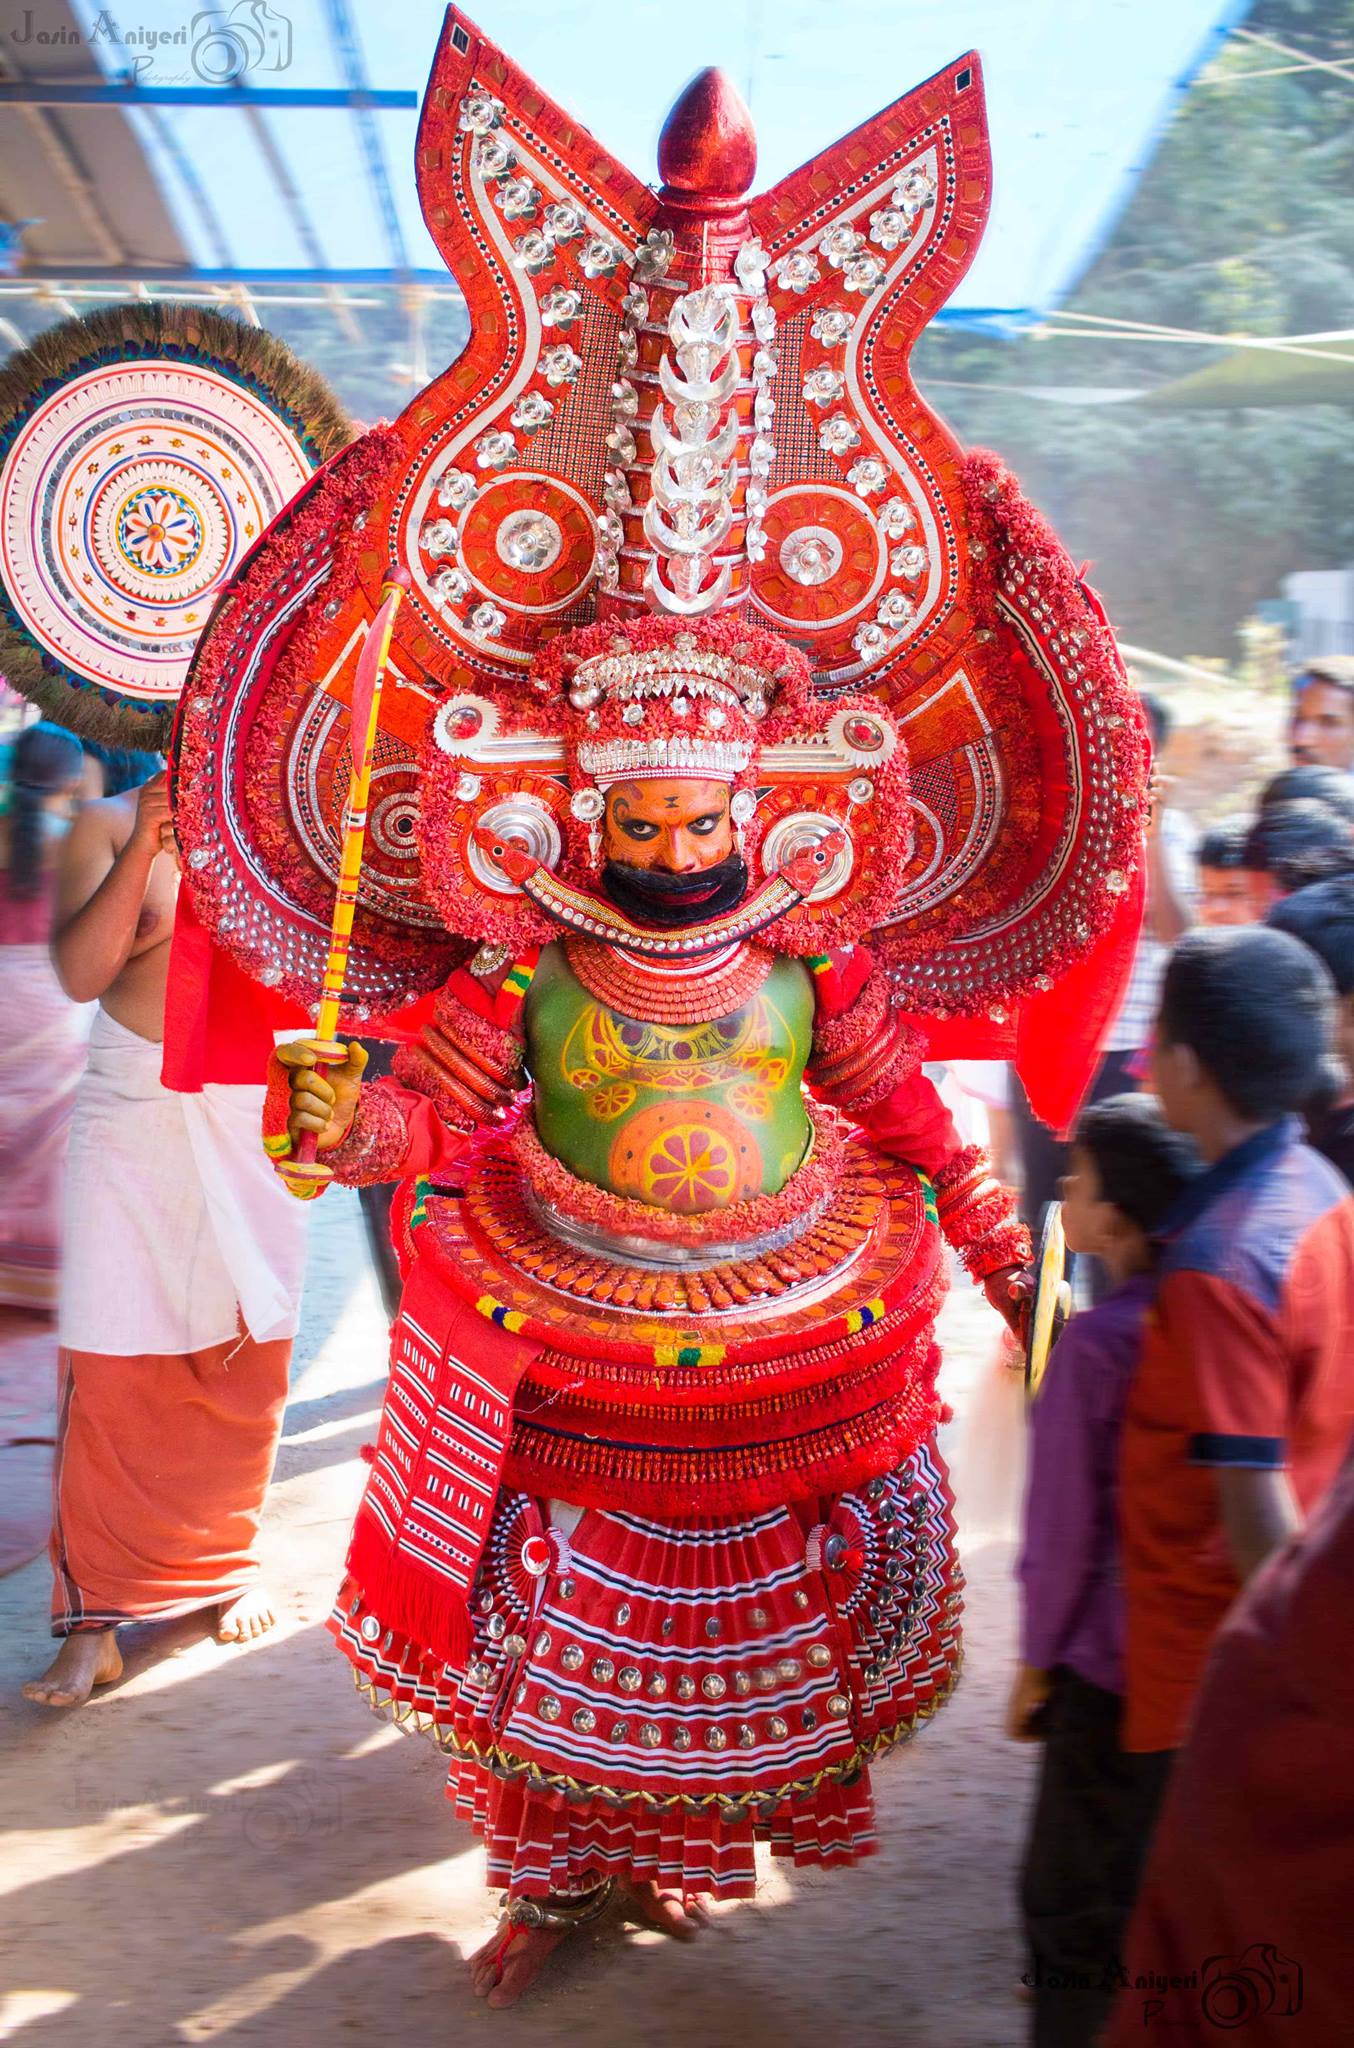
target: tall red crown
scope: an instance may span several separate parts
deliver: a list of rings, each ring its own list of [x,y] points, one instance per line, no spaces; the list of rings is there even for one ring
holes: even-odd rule
[[[568,774],[531,670],[551,641],[597,621],[770,629],[800,649],[811,671],[802,724],[774,788],[757,782],[750,845],[770,814],[828,812],[812,791],[835,707],[876,696],[908,761],[913,829],[875,928],[903,1004],[920,1013],[978,1018],[994,1043],[1010,1030],[1010,1005],[1037,999],[1108,930],[1129,931],[1138,870],[1147,745],[1106,624],[1056,539],[992,458],[965,453],[917,392],[908,367],[913,342],[973,260],[987,213],[990,169],[980,64],[962,57],[763,194],[749,197],[757,157],[748,112],[721,74],[704,71],[682,95],[662,131],[657,189],[642,184],[455,10],[448,13],[419,122],[416,178],[428,228],[467,297],[468,347],[399,417],[340,455],[274,526],[217,611],[185,693],[178,748],[182,828],[198,910],[252,972],[309,996],[324,962],[347,774],[347,710],[354,664],[390,560],[410,572],[386,686],[351,976],[355,1006],[384,1007],[440,978],[454,949],[420,851],[444,825],[444,787],[420,826],[439,707],[482,721],[482,757],[455,770],[465,806],[529,786],[551,815]]]

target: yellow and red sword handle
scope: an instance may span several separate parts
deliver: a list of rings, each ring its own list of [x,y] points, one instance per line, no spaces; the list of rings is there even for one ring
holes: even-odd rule
[[[346,1061],[348,1048],[337,1037],[363,859],[373,762],[379,727],[380,698],[396,614],[411,580],[407,570],[391,567],[382,586],[380,602],[361,653],[354,682],[350,724],[351,779],[345,809],[339,881],[332,920],[330,946],[315,1025],[316,1058],[313,1069],[319,1074]],[[332,1171],[317,1158],[317,1133],[304,1132],[287,1158],[276,1161],[276,1170],[292,1194],[303,1200],[315,1197],[332,1178]]]

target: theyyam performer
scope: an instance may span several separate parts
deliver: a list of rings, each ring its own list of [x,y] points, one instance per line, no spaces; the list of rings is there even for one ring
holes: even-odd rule
[[[508,2005],[620,1881],[657,1925],[690,1934],[703,1898],[751,1895],[757,1839],[802,1864],[846,1864],[872,1849],[871,1763],[936,1711],[958,1675],[960,1584],[938,1429],[936,1322],[951,1248],[1004,1311],[1029,1244],[981,1152],[962,1148],[920,1063],[960,1052],[1015,1058],[1045,1114],[1068,1115],[1132,953],[1148,747],[1102,616],[1055,539],[992,457],[964,455],[910,383],[909,345],[970,262],[986,213],[989,169],[979,63],[968,55],[757,200],[749,116],[720,74],[702,73],[669,116],[648,190],[455,13],[449,14],[423,109],[417,162],[424,212],[473,316],[467,352],[398,419],[342,452],[278,522],[216,613],[186,689],[177,747],[177,822],[199,919],[262,984],[313,1006],[325,971],[354,759],[354,686],[391,567],[405,583],[380,699],[353,937],[342,949],[347,1027],[404,1036],[392,1077],[364,1085],[362,1050],[300,1040],[272,1061],[265,1143],[297,1190],[401,1180],[395,1230],[406,1277],[386,1402],[332,1629],[365,1697],[442,1748],[454,1807],[481,1833],[505,1917],[471,1970],[490,2004]]]

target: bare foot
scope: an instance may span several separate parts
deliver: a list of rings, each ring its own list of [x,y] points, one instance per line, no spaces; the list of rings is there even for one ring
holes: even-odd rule
[[[86,1703],[95,1687],[113,1683],[122,1675],[123,1663],[114,1628],[78,1631],[67,1636],[52,1663],[41,1677],[22,1685],[23,1696],[35,1702],[53,1707],[67,1707]]]
[[[219,1642],[242,1642],[260,1637],[275,1625],[276,1618],[269,1595],[262,1589],[254,1587],[219,1608],[216,1635]]]
[[[648,1924],[680,1940],[691,1940],[708,1921],[706,1910],[698,1898],[680,1891],[660,1888],[656,1883],[633,1881],[628,1886],[631,1897],[641,1916]]]
[[[498,2009],[515,2005],[535,1980],[552,1953],[573,1930],[566,1927],[513,1927],[505,1914],[492,1938],[469,1960],[470,1978],[475,1997],[484,1999],[488,2007]]]

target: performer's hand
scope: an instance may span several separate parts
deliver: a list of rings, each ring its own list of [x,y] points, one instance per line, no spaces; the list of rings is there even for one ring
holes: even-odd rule
[[[1050,1673],[1023,1663],[1018,1670],[1009,1701],[1006,1722],[1006,1732],[1009,1738],[1018,1742],[1042,1741],[1044,1735],[1043,1722],[1051,1691]]]
[[[317,1067],[318,1057],[325,1049],[320,1041],[303,1039],[279,1045],[275,1050],[278,1062],[290,1071],[290,1107],[286,1129],[294,1146],[304,1132],[315,1132],[318,1153],[337,1147],[347,1133],[357,1109],[362,1077],[369,1055],[357,1041],[348,1043],[344,1064]]]
[[[136,816],[131,840],[148,857],[170,849],[164,844],[167,836],[172,840],[173,824],[166,773],[162,772],[141,785],[137,792]]]
[[[1028,1269],[1015,1264],[998,1269],[986,1277],[982,1284],[989,1303],[1002,1317],[1015,1336],[1023,1342],[1035,1288],[1034,1274]]]

